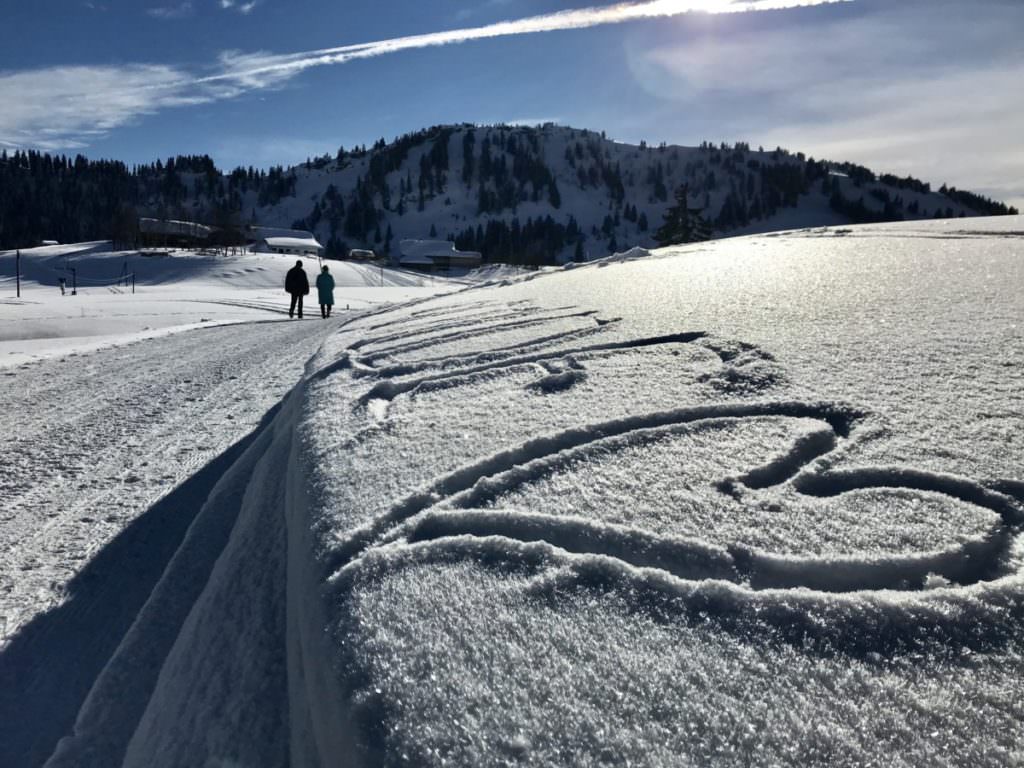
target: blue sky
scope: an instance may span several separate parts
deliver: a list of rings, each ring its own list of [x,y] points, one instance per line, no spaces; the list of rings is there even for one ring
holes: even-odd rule
[[[945,182],[1024,205],[1024,41],[1024,2],[1016,0],[864,0],[730,14],[684,13],[690,7],[725,8],[730,0],[668,0],[615,6],[530,0],[396,0],[392,2],[301,0],[38,0],[5,9],[0,27],[0,146],[29,146],[143,163],[177,153],[210,153],[222,166],[284,164],[438,123],[553,122],[602,130],[620,140],[695,144],[705,139],[787,147],[819,157],[859,162],[880,171],[909,173],[937,184]],[[505,26],[497,38],[489,25],[590,8],[597,10]]]

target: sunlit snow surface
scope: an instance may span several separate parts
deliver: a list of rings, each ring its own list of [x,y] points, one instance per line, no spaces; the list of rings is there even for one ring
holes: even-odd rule
[[[8,367],[13,467],[8,482],[18,494],[7,557],[33,569],[7,568],[17,633],[0,660],[35,659],[0,689],[0,749],[49,766],[618,765],[1012,765],[1024,763],[1024,343],[1024,219],[1018,217],[796,232],[723,241],[526,274],[494,268],[481,284],[394,285],[375,298],[402,303],[341,313],[329,323],[248,323],[49,361]],[[139,305],[88,291],[87,302],[61,304],[52,282],[29,283],[39,304],[0,304],[11,342],[55,343],[22,323],[33,310],[61,337],[76,327],[67,305],[108,321],[119,306],[138,324],[144,306],[175,328],[172,308],[220,322],[283,311],[279,268],[244,257],[215,263],[196,254],[197,275],[162,286],[157,263]],[[115,536],[162,486],[169,463],[183,473],[168,499],[187,508],[188,525],[146,587],[129,577],[96,590],[84,579],[55,613],[41,600],[84,563],[96,536]],[[86,576],[135,573],[135,564],[107,545],[81,569]],[[101,510],[108,492],[126,514],[103,521],[75,512],[76,490]],[[180,455],[200,442],[217,457],[199,473]],[[31,528],[37,506],[56,516],[62,527]],[[381,275],[354,268],[344,295]],[[124,402],[131,441],[118,440]],[[251,428],[251,436],[227,452],[223,445]],[[10,274],[10,254],[0,254],[0,272]],[[44,475],[52,460],[68,477]],[[30,617],[37,634],[17,631]]]
[[[0,251],[0,369],[61,355],[88,352],[106,347],[217,325],[279,319],[288,313],[288,296],[283,292],[284,275],[297,258],[273,254],[180,250],[112,251],[109,240],[89,243],[40,247],[19,251]],[[336,282],[335,313],[362,310],[385,301],[403,301],[465,284],[461,281],[452,281],[366,263],[327,261]],[[302,258],[311,281],[321,266],[316,258]],[[318,314],[314,295],[305,302],[311,316]],[[16,295],[18,269],[21,275],[20,297]],[[60,293],[59,279],[66,280],[65,296]]]
[[[1006,765],[1024,760],[1024,474],[1024,221],[1020,217],[800,232],[717,242],[514,280],[369,315],[343,326],[314,359],[301,410],[288,499],[290,669],[305,669],[305,684],[291,686],[292,759],[329,764],[337,750],[393,765],[588,764]]]

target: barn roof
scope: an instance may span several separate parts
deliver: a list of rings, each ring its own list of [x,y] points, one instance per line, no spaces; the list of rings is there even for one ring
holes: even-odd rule
[[[293,248],[322,249],[323,247],[315,238],[279,237],[269,237],[264,240],[270,248]]]

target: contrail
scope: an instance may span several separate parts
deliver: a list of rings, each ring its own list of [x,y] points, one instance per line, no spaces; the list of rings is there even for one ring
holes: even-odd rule
[[[667,18],[692,13],[731,14],[835,4],[855,0],[652,0],[578,9],[479,26],[303,52],[280,54],[265,52],[226,52],[205,72],[167,65],[127,65],[63,66],[0,74],[0,144],[13,147],[34,146],[50,149],[86,146],[86,140],[97,137],[142,115],[153,114],[164,109],[228,100],[248,91],[280,85],[309,69],[398,52],[510,36],[579,29],[646,19]]]
[[[223,57],[225,71],[197,80],[197,84],[233,81],[255,85],[265,80],[286,79],[310,68],[343,63],[353,59],[374,57],[405,50],[442,46],[490,38],[587,28],[644,19],[665,18],[697,12],[713,14],[727,14],[789,9],[849,2],[854,0],[652,0],[639,3],[622,3],[610,6],[584,8],[495,23],[483,26],[416,35],[290,54],[240,54]]]

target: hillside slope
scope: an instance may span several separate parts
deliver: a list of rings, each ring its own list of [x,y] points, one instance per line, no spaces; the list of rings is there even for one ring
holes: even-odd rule
[[[755,233],[802,227],[1003,213],[1010,210],[975,196],[943,187],[937,192],[921,181],[878,175],[860,166],[822,162],[783,150],[751,150],[746,144],[695,147],[631,145],[611,141],[602,134],[549,125],[537,128],[452,126],[435,128],[363,151],[320,158],[290,171],[295,192],[256,212],[257,216],[294,223],[317,232],[324,242],[382,247],[406,237],[446,236],[465,248],[480,250],[490,259],[531,262],[602,256],[633,245],[656,246],[655,234],[680,185],[688,185],[690,205],[701,210],[716,236]]]
[[[1,246],[14,247],[47,237],[69,242],[104,237],[131,241],[139,214],[202,221],[230,230],[248,222],[313,230],[334,256],[353,246],[394,254],[400,239],[438,237],[455,240],[460,247],[482,251],[487,260],[535,264],[600,257],[633,245],[655,246],[655,234],[679,187],[687,185],[690,205],[701,210],[717,237],[813,226],[1014,213],[1014,209],[970,193],[874,172],[854,164],[819,161],[781,149],[753,149],[745,144],[693,147],[632,145],[616,142],[596,132],[551,125],[527,127],[458,125],[435,127],[386,142],[312,159],[294,168],[238,169],[223,175],[208,157],[181,157],[129,170],[123,165],[18,152],[0,167]]]

